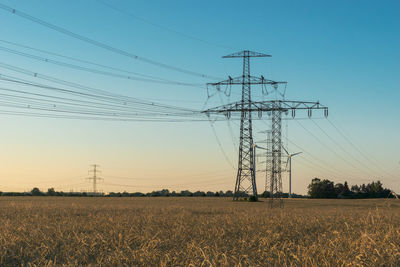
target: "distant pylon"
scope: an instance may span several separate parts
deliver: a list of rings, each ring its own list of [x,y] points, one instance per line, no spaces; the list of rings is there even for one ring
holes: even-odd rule
[[[267,141],[266,139],[267,145],[266,157],[265,164],[266,162],[265,175],[265,190],[263,191],[271,193],[271,183],[272,163],[272,143],[271,132],[269,129],[267,132],[266,130],[267,136]]]
[[[101,173],[98,169],[99,165],[95,164],[91,165],[93,168],[93,170],[90,170],[89,173],[93,173],[93,176],[86,179],[91,180],[92,180],[93,184],[93,194],[95,194],[95,196],[98,192],[97,191],[97,182],[101,180],[105,180],[102,178],[97,176],[99,175],[96,174]]]
[[[274,200],[279,202],[277,203],[280,208],[283,204],[282,193],[283,193],[281,172],[282,168],[282,136],[281,128],[282,124],[282,112],[279,108],[276,110],[272,111],[272,128],[271,135],[272,141],[271,139],[272,151],[272,165],[270,187],[270,196],[271,204],[270,202],[271,207],[275,205]],[[280,108],[280,103],[278,103],[278,104]]]

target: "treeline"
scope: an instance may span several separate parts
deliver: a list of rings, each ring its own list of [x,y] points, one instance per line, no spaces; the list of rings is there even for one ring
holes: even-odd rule
[[[318,178],[314,178],[311,183],[308,187],[308,196],[311,198],[381,198],[394,197],[391,190],[383,187],[383,184],[379,180],[366,184],[358,185],[354,185],[349,188],[348,183],[344,181],[344,184],[340,183],[335,183],[327,179],[322,180]]]
[[[82,197],[88,196],[92,196],[94,195],[86,192],[71,192],[55,191],[54,188],[49,188],[47,192],[40,191],[37,187],[35,187],[29,192],[1,192],[0,190],[0,196],[60,196],[75,197],[77,196]],[[96,194],[100,196],[105,195],[103,194]]]
[[[134,193],[129,193],[125,192],[121,193],[115,193],[111,192],[105,196],[116,197],[129,197],[127,196],[136,197],[233,197],[234,192],[230,190],[223,192],[225,191],[215,191],[217,192],[209,191],[206,192],[202,191],[197,191],[193,192],[186,190],[178,192],[174,191],[170,192],[167,188],[159,191],[154,191],[150,193],[142,193],[138,192]],[[257,197],[262,197],[266,198],[270,196],[270,192],[264,192]],[[240,192],[239,195],[240,197],[249,198],[250,196],[244,192]],[[307,196],[292,194],[292,198],[306,198]],[[288,193],[283,193],[282,196],[284,198],[288,198]]]
[[[394,197],[391,190],[383,187],[382,183],[378,181],[366,184],[349,186],[347,182],[341,183],[335,183],[327,179],[322,180],[318,178],[314,178],[308,188],[308,196],[292,194],[292,198],[374,198],[381,198]],[[41,191],[36,187],[29,192],[0,192],[0,196],[54,196],[77,197],[92,197],[96,196],[109,197],[233,197],[233,191],[206,191],[208,192],[200,191],[192,192],[188,190],[184,190],[179,192],[173,191],[172,192],[166,189],[145,193],[139,192],[132,193],[126,192],[110,192],[106,194],[102,193],[80,192],[67,192],[57,191],[53,188],[49,188],[46,192]],[[258,195],[259,198],[270,198],[270,192],[266,191]],[[239,196],[246,199],[251,197],[247,194],[240,191]],[[282,198],[288,198],[288,193],[282,193]]]
[[[188,190],[184,190],[179,192],[173,191],[172,192],[167,189],[158,190],[146,193],[138,192],[131,193],[127,192],[110,192],[107,194],[101,193],[79,192],[69,192],[55,191],[54,188],[49,188],[46,193],[40,190],[36,187],[29,192],[0,192],[0,196],[51,196],[80,197],[91,197],[95,196],[114,197],[233,197],[233,191],[229,190],[224,192],[225,191],[215,191],[217,192],[209,191],[206,192],[202,191],[198,191],[192,192]],[[266,198],[270,196],[270,192],[264,192],[257,197],[262,197]],[[307,196],[292,194],[292,198],[306,198]],[[242,192],[238,195],[245,198],[250,197],[248,194]],[[281,194],[284,198],[288,198],[288,194],[286,193]]]

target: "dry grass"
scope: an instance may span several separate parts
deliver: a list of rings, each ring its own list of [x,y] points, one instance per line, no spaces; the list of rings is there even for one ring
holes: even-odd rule
[[[0,266],[48,266],[59,265],[74,266],[81,265],[104,266],[304,266],[400,266],[400,200],[294,200],[286,202],[286,208],[272,210],[268,208],[266,203],[234,203],[229,199],[211,198],[100,198],[0,197]]]

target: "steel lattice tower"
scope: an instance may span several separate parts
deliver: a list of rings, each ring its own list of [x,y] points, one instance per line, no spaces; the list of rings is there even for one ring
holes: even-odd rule
[[[282,112],[280,108],[280,104],[279,102],[276,110],[272,111],[271,139],[272,164],[270,172],[271,172],[270,179],[270,194],[271,206],[275,205],[274,201],[275,197],[278,201],[279,206],[283,205],[282,198],[282,186],[281,165],[282,137],[281,131],[282,125]]]
[[[239,154],[237,175],[234,192],[234,200],[238,200],[240,197],[244,197],[250,192],[252,196],[258,197],[255,177],[253,140],[252,127],[252,113],[247,110],[251,108],[251,87],[250,62],[250,57],[271,57],[269,55],[253,52],[247,50],[225,56],[222,58],[243,58],[242,88],[241,111],[240,134]]]
[[[207,86],[215,86],[219,91],[221,85],[231,86],[238,85],[242,86],[242,100],[202,111],[208,116],[211,114],[225,115],[229,120],[231,117],[231,112],[240,113],[240,133],[239,156],[238,167],[233,199],[237,200],[241,197],[246,197],[249,193],[258,199],[255,175],[255,162],[254,147],[252,131],[252,113],[257,112],[260,120],[262,117],[262,113],[266,111],[271,115],[272,126],[271,127],[270,150],[267,149],[267,172],[271,173],[266,175],[266,191],[270,191],[270,202],[272,207],[277,203],[281,208],[283,204],[282,197],[282,179],[281,175],[282,167],[282,134],[281,130],[282,126],[282,113],[287,114],[290,110],[294,119],[296,110],[307,110],[310,118],[312,114],[312,110],[323,110],[326,117],[328,114],[328,109],[317,102],[294,101],[284,100],[256,101],[252,101],[251,96],[251,85],[272,86],[276,91],[280,84],[287,84],[283,82],[269,80],[262,77],[255,77],[250,75],[250,57],[271,57],[269,55],[253,52],[247,50],[225,56],[222,58],[243,58],[243,72],[242,76],[214,83],[207,84]]]
[[[266,145],[267,143],[266,159],[265,164],[266,162],[265,175],[265,192],[271,192],[272,185],[271,184],[272,178],[271,180],[272,174],[271,176],[272,170],[272,144],[271,131],[269,130],[265,132],[267,133],[267,134]]]
[[[93,164],[93,170],[90,170],[89,173],[93,173],[93,177],[85,178],[89,180],[89,181],[92,180],[93,184],[93,195],[97,195],[98,194],[97,187],[97,182],[101,180],[103,180],[104,179],[96,175],[101,172],[98,169],[99,165],[95,164]]]

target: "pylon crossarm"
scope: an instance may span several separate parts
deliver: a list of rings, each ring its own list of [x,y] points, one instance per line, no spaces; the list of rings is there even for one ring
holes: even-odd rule
[[[248,77],[245,78],[248,78],[248,82],[253,85],[274,85],[285,84],[288,82],[280,81],[275,81],[267,79],[266,80],[263,76],[259,77],[252,76]],[[234,77],[236,78],[229,77],[229,79],[218,82],[213,83],[209,83],[206,85],[210,86],[227,85],[239,85],[243,84],[243,76],[238,76],[240,77]]]
[[[232,58],[249,57],[271,57],[271,55],[266,54],[262,53],[254,52],[246,50],[242,51],[230,54],[226,56],[221,57],[224,58]]]
[[[272,111],[278,111],[285,112],[291,110],[291,111],[298,110],[324,110],[326,117],[328,108],[322,105],[318,102],[293,101],[279,100],[274,100],[270,101],[251,102],[249,109],[247,102],[245,107],[241,101],[235,102],[202,111],[202,113],[211,114],[226,114],[230,112],[243,112],[241,111],[249,112]]]
[[[284,111],[296,109],[307,109],[305,110],[314,109],[326,109],[328,108],[322,105],[318,102],[301,101],[279,100],[273,100],[271,101],[256,101],[252,102],[252,106],[254,106],[254,110],[248,110],[251,111],[257,111],[261,109],[263,111],[272,111],[279,110]]]

